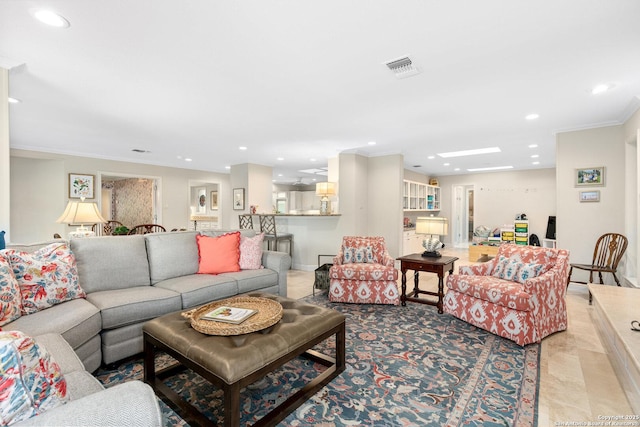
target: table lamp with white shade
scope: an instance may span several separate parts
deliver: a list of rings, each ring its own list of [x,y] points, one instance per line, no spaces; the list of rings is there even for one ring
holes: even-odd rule
[[[316,195],[321,196],[320,213],[322,215],[329,215],[331,212],[331,208],[329,198],[328,196],[335,195],[335,183],[331,182],[323,182],[319,183],[316,183]]]
[[[418,217],[416,221],[416,234],[420,234],[429,235],[430,237],[423,240],[423,245],[425,252],[421,255],[424,257],[440,257],[442,256],[439,250],[445,246],[439,239],[440,236],[444,236],[448,234],[448,219],[441,217],[429,216],[431,217]]]
[[[95,202],[85,202],[83,197],[80,201],[69,201],[62,215],[57,219],[57,223],[80,225],[80,227],[74,231],[69,233],[69,238],[75,238],[90,237],[95,235],[95,232],[85,227],[85,225],[101,223],[106,223],[107,221],[101,215]]]

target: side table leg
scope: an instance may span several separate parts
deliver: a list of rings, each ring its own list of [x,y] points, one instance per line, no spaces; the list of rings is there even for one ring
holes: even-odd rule
[[[401,298],[400,296],[402,306],[406,306],[406,269],[402,268],[401,269]]]
[[[441,314],[443,313],[443,309],[444,287],[444,272],[442,272],[438,274],[439,278],[438,285],[438,304],[437,302],[438,313]]]
[[[415,271],[414,279],[414,283],[413,298],[418,297],[419,293],[419,272],[417,271]]]

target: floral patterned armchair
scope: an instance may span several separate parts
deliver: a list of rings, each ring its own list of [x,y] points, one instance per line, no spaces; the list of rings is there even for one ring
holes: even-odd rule
[[[330,269],[329,275],[330,279],[329,298],[331,302],[358,303],[387,304],[399,305],[399,295],[397,282],[398,272],[394,266],[395,259],[388,254],[383,237],[367,237],[345,236],[337,256],[333,260],[333,265]]]
[[[448,275],[447,280],[447,292],[444,298],[444,311],[462,320],[495,334],[509,339],[523,346],[530,343],[539,342],[545,337],[553,333],[567,329],[567,316],[565,300],[569,261],[569,252],[565,250],[508,244],[504,244],[499,247],[497,255],[493,260],[479,265],[461,266],[458,274]]]

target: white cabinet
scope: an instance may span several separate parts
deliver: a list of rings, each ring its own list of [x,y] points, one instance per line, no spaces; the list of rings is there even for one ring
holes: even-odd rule
[[[440,189],[439,187],[407,180],[403,180],[403,209],[406,211],[440,211]]]
[[[424,249],[422,245],[425,236],[416,234],[414,230],[408,230],[403,232],[403,246],[402,250],[403,256],[418,253],[424,252]]]

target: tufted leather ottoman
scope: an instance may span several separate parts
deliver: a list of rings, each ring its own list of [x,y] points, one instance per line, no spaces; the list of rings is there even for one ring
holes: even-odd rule
[[[150,321],[143,326],[144,344],[144,378],[154,389],[158,395],[169,403],[190,424],[208,425],[213,423],[162,382],[162,378],[175,374],[177,369],[189,368],[224,391],[224,426],[238,426],[240,422],[240,390],[296,357],[302,355],[328,367],[325,371],[258,421],[255,425],[275,425],[303,403],[345,369],[345,317],[337,311],[308,304],[288,298],[260,293],[251,293],[246,296],[269,298],[277,301],[283,306],[283,317],[277,324],[265,330],[231,337],[206,335],[194,330],[180,312],[169,314]],[[165,351],[181,363],[156,373],[154,362],[156,350]],[[336,357],[332,358],[310,349],[334,334],[336,338]]]

